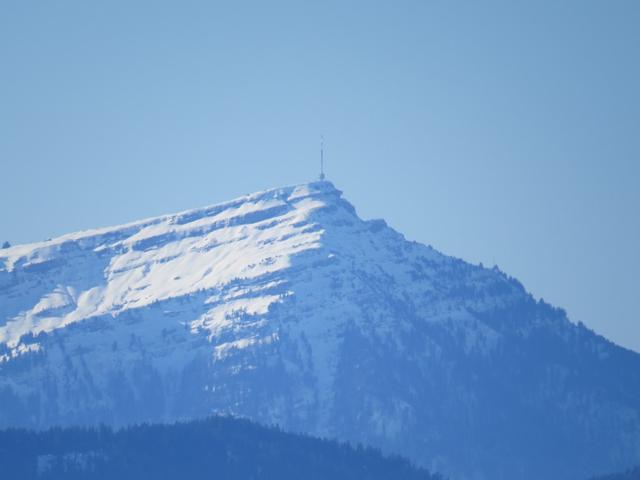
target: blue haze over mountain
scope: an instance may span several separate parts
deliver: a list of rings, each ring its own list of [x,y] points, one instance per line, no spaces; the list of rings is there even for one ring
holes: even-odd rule
[[[27,2],[8,0],[0,8],[0,132],[0,240],[15,244],[212,203],[271,186],[305,181],[316,176],[318,135],[327,137],[328,172],[367,218],[382,217],[406,236],[476,263],[496,264],[523,280],[535,295],[566,307],[571,321],[582,321],[621,344],[640,351],[640,288],[636,277],[640,267],[640,165],[640,66],[640,4],[636,1],[442,2],[438,1],[366,2],[215,2],[193,1]]]
[[[172,421],[226,413],[298,432],[373,445],[458,479],[481,480],[585,479],[595,474],[623,470],[640,462],[640,355],[612,343],[581,325],[571,324],[564,311],[534,299],[517,280],[497,269],[475,266],[405,238],[381,220],[363,221],[331,182],[315,182],[255,193],[221,204],[118,226],[70,234],[48,241],[0,250],[0,426],[40,427],[105,423],[118,426],[145,421]]]

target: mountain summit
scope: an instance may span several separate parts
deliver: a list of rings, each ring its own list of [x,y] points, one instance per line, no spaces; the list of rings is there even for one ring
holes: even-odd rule
[[[599,472],[622,470],[640,461],[640,357],[569,321],[563,311],[533,299],[520,284],[497,269],[485,269],[442,254],[429,247],[408,241],[380,220],[363,221],[331,182],[322,181],[256,193],[214,206],[108,228],[76,233],[45,242],[0,249],[0,426],[40,427],[104,422],[113,425],[205,417],[214,413],[235,415],[296,431],[374,445],[459,479],[582,479]]]

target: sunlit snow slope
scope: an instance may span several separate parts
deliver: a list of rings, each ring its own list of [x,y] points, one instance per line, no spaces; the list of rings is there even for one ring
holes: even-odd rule
[[[498,270],[476,267],[405,239],[380,220],[362,221],[329,181],[260,192],[219,205],[110,228],[76,233],[45,242],[0,250],[0,426],[42,427],[55,424],[124,423],[200,417],[215,413],[229,413],[294,430],[377,445],[458,478],[485,479],[581,478],[599,471],[613,471],[640,462],[640,356],[620,348],[567,320],[564,312],[533,300],[518,283]]]

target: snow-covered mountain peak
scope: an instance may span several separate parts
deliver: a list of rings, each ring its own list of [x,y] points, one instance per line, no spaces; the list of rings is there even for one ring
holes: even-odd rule
[[[334,338],[342,327],[348,311],[358,318],[358,301],[369,302],[380,288],[385,288],[385,297],[400,303],[417,288],[413,309],[425,304],[433,320],[444,317],[450,298],[443,303],[433,301],[447,295],[435,272],[463,266],[472,285],[480,289],[496,283],[503,285],[501,294],[490,298],[489,305],[505,303],[520,287],[503,277],[444,256],[425,246],[407,242],[381,220],[363,221],[330,181],[320,181],[254,193],[221,204],[121,225],[69,234],[46,242],[16,246],[0,252],[0,290],[3,294],[0,322],[0,344],[5,346],[0,362],[41,348],[40,335],[101,318],[115,332],[129,330],[123,323],[130,316],[156,308],[162,312],[147,327],[147,332],[166,328],[166,323],[185,325],[193,335],[205,334],[209,341],[218,342],[228,330],[238,337],[238,315],[261,319],[274,332],[280,327],[267,314],[286,299],[289,307],[303,301],[310,314],[299,322],[300,334]],[[369,321],[380,332],[396,335],[399,321],[389,314]],[[219,344],[216,351],[250,345],[255,339],[255,329],[244,336]],[[175,320],[174,302],[189,302],[189,312],[181,311],[179,321]],[[315,359],[318,368],[331,362],[327,348],[322,359]],[[470,316],[461,310],[455,315],[462,320]]]
[[[5,315],[0,321],[0,342],[14,348],[18,345],[20,337],[28,333],[36,335],[85,319],[107,314],[116,315],[124,310],[144,307],[157,302],[210,290],[222,290],[228,283],[260,278],[291,266],[293,256],[306,251],[320,248],[323,232],[322,217],[329,222],[353,216],[353,210],[331,183],[324,181],[259,192],[213,206],[148,219],[119,226],[69,234],[49,241],[13,247],[0,252],[0,286],[9,286],[15,282],[15,277],[41,278],[36,284],[23,291],[16,291],[7,305],[2,305]],[[236,306],[255,313],[264,311],[277,296],[268,296],[257,302],[236,302]]]
[[[183,230],[204,226],[212,222],[226,220],[233,223],[235,217],[240,217],[244,214],[264,210],[277,207],[312,199],[328,204],[340,201],[342,194],[331,182],[324,181],[302,184],[288,187],[271,189],[246,195],[233,200],[206,207],[184,211],[176,214],[154,217],[117,226],[94,229],[67,234],[56,238],[30,244],[16,245],[0,251],[0,268],[11,271],[17,261],[21,261],[28,265],[31,260],[45,259],[52,253],[64,250],[63,245],[69,245],[69,242],[77,242],[82,248],[104,248],[106,243],[112,244],[136,233],[140,233],[140,238],[152,235],[154,229],[158,233],[172,229],[179,230],[181,225]],[[299,207],[309,207],[309,205],[299,205]]]
[[[458,478],[481,479],[587,478],[586,472],[617,469],[625,463],[640,461],[640,359],[582,328],[569,323],[563,311],[534,300],[518,282],[496,269],[484,269],[407,240],[380,220],[364,221],[331,183],[323,181],[263,191],[212,206],[105,228],[69,234],[52,240],[0,250],[0,426],[39,426],[103,422],[115,424],[200,417],[216,413],[237,415],[299,431],[377,445]],[[531,460],[530,451],[552,459],[559,445],[570,445],[557,465]]]

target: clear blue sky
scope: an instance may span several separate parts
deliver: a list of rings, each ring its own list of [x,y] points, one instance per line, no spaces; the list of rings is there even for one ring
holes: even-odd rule
[[[317,176],[319,134],[325,134],[328,175],[365,218],[382,217],[406,236],[475,263],[494,264],[522,281],[533,294],[566,309],[570,316],[623,345],[640,350],[640,1],[503,1],[499,2],[369,1],[226,1],[4,1],[0,5],[0,239],[19,243],[219,202],[251,191],[306,181]]]

